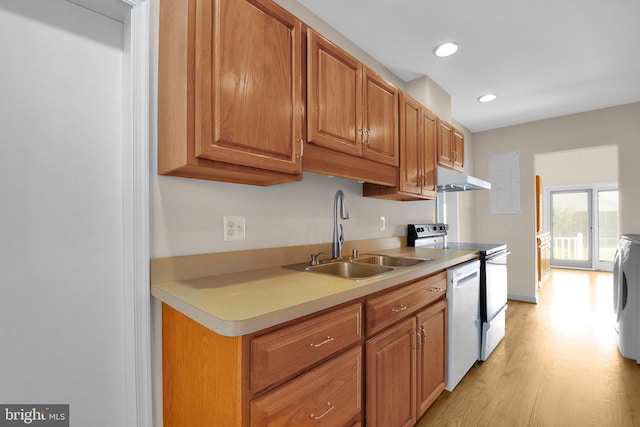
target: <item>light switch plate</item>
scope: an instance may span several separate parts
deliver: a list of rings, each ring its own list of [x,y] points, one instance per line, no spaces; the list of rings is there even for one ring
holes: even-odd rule
[[[234,241],[245,240],[245,217],[241,216],[223,216],[223,223],[224,241]]]

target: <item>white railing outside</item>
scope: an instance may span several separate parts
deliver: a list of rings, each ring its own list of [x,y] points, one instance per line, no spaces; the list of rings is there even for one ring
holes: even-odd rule
[[[584,238],[583,233],[577,233],[576,237],[553,237],[553,257],[556,259],[563,259],[584,260]]]

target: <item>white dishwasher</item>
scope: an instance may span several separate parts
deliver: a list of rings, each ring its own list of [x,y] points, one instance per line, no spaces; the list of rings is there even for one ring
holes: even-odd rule
[[[475,260],[458,265],[447,270],[447,286],[446,295],[448,303],[448,334],[446,390],[452,391],[478,359],[480,342],[480,310],[479,306],[480,280],[480,260]]]

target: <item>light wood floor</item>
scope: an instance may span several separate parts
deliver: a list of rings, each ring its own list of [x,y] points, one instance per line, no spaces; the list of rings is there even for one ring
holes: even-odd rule
[[[634,361],[622,358],[617,349],[613,327],[612,300],[612,273],[590,272],[554,269],[551,276],[540,290],[538,304],[509,301],[506,324],[508,334],[486,362],[476,364],[451,394],[445,391],[419,421],[417,426],[559,426],[564,427],[581,426],[613,427],[640,426],[640,366]]]

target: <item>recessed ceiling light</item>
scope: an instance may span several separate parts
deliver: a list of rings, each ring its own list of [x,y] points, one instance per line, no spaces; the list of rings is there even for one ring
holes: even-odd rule
[[[484,103],[493,101],[494,100],[497,98],[497,95],[493,94],[486,94],[481,96],[477,99],[477,100]]]
[[[458,50],[459,46],[456,42],[447,42],[437,46],[434,50],[434,54],[439,57],[447,57],[454,54],[457,50]]]

